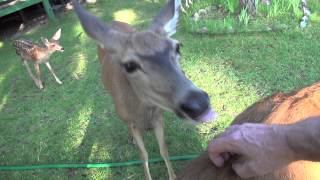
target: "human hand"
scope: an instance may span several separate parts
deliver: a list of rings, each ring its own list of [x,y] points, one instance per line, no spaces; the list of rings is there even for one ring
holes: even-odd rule
[[[237,155],[237,159],[232,162],[232,168],[240,177],[245,178],[264,175],[265,174],[273,171],[287,165],[294,160],[294,154],[287,144],[287,135],[288,127],[281,125],[275,125],[255,124],[248,123],[240,125],[234,125],[229,128],[217,138],[213,139],[209,144],[208,150],[210,158],[215,165],[221,168],[225,162],[229,160],[232,155]]]

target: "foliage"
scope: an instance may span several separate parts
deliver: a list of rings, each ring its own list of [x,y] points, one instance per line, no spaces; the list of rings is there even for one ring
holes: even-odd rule
[[[250,14],[248,13],[246,8],[245,8],[243,9],[242,9],[239,15],[239,22],[244,24],[246,27],[248,25],[250,18]]]
[[[44,77],[45,87],[44,91],[37,90],[11,45],[12,40],[0,42],[0,111],[0,165],[22,165],[64,163],[85,163],[116,162],[139,159],[139,153],[136,147],[128,143],[128,132],[126,126],[117,117],[111,97],[105,91],[100,80],[100,64],[97,58],[95,43],[85,35],[74,13],[70,11],[62,15],[56,23],[50,23],[34,29],[21,37],[36,41],[42,37],[50,37],[60,26],[62,30],[61,43],[66,50],[62,53],[57,53],[52,56],[51,64],[64,84],[60,86],[55,83],[54,79],[45,68],[41,67]],[[279,91],[288,92],[320,80],[320,63],[319,24],[315,24],[303,31],[297,30],[286,32],[277,32],[224,35],[199,35],[191,33],[180,27],[174,37],[183,43],[181,63],[186,75],[197,85],[209,93],[211,99],[211,103],[219,115],[218,121],[194,127],[185,123],[170,112],[165,114],[165,125],[166,137],[170,155],[178,155],[198,153],[205,149],[209,140],[230,124],[233,118],[251,104],[263,97]],[[143,166],[132,166],[124,168],[102,169],[58,169],[26,171],[14,171],[0,172],[0,179],[110,179],[114,180],[133,179],[143,179]],[[89,10],[106,21],[122,16],[120,12],[134,14],[136,18],[130,18],[131,23],[139,29],[146,28],[155,12],[159,10],[162,4],[149,1],[107,0],[109,1],[98,1],[96,5],[87,5]],[[145,136],[146,147],[151,158],[160,156],[157,143],[153,134],[148,132]],[[150,165],[152,175],[154,179],[167,179],[167,173],[164,163]],[[229,26],[238,20],[230,17],[221,20],[221,25]],[[177,173],[187,162],[173,162]]]
[[[223,1],[217,0],[203,0],[199,1],[195,1],[193,5],[188,10],[183,19],[183,26],[187,31],[196,32],[203,27],[207,27],[210,33],[223,33],[230,32],[230,27],[232,26],[232,32],[245,32],[258,31],[281,30],[295,29],[299,26],[299,22],[303,14],[301,7],[301,0],[270,0],[271,4],[267,5],[259,0],[255,0],[256,4],[257,12],[255,16],[250,16],[248,12],[239,5],[239,0],[227,0]],[[319,18],[320,6],[320,1],[316,0],[309,0],[308,3],[312,13],[310,20],[310,24],[315,24],[320,22]],[[214,10],[209,13],[209,15],[197,21],[194,21],[190,18],[201,9],[214,6]],[[232,25],[225,26],[224,22],[227,18],[228,23],[232,19]]]

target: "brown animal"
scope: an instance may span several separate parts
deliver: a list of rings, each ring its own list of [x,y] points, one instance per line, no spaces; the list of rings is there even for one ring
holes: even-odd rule
[[[49,62],[49,61],[51,54],[57,51],[63,52],[64,48],[59,44],[59,40],[61,35],[61,29],[59,29],[53,36],[50,40],[42,38],[41,39],[43,43],[43,45],[39,45],[30,41],[21,39],[22,40],[15,40],[13,44],[17,54],[20,56],[22,61],[27,69],[29,75],[33,80],[36,85],[39,89],[43,89],[43,84],[41,80],[41,73],[40,71],[39,64],[44,63],[52,74],[58,84],[62,84],[62,83],[56,75]],[[37,77],[34,76],[30,69],[29,64],[28,66],[28,61],[29,61],[33,62]]]
[[[148,164],[148,154],[144,146],[143,139],[143,132],[150,129],[154,131],[159,144],[160,152],[166,164],[170,180],[175,179],[175,174],[168,157],[167,147],[164,139],[163,124],[163,111],[167,110],[171,111],[184,118],[194,120],[200,122],[212,120],[216,117],[214,113],[211,109],[208,94],[196,87],[190,80],[186,78],[179,65],[180,51],[180,42],[169,37],[175,33],[179,15],[180,4],[180,0],[170,0],[161,10],[155,18],[149,29],[142,31],[136,31],[127,24],[119,22],[114,22],[109,25],[107,25],[84,9],[81,5],[74,1],[73,2],[75,10],[85,31],[92,38],[98,43],[98,53],[102,68],[102,81],[105,87],[113,98],[117,113],[122,120],[127,123],[129,129],[140,151],[141,158],[143,161],[144,171],[146,179],[151,179]]]
[[[235,118],[233,124],[241,124],[247,122],[254,123],[277,124],[290,124],[307,118],[320,116],[320,81],[310,86],[294,92],[286,94],[280,93],[273,95],[255,103]],[[234,180],[241,179],[233,171],[231,167],[231,163],[226,164],[223,168],[216,168],[210,160],[207,152],[204,152],[201,156],[194,160],[183,169],[177,179],[182,180]],[[257,178],[249,178],[253,180],[316,180],[320,178],[320,163],[307,161],[299,161],[292,163],[288,166],[273,173]]]

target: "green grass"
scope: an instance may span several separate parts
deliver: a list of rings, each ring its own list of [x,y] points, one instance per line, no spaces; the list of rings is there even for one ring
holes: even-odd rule
[[[100,80],[100,66],[98,61],[94,42],[84,34],[73,12],[68,12],[60,17],[58,22],[45,25],[22,36],[32,40],[39,40],[41,36],[50,37],[60,26],[62,30],[61,44],[65,47],[64,53],[57,53],[52,56],[51,63],[57,74],[64,84],[59,86],[47,70],[41,66],[45,83],[45,89],[41,91],[36,88],[14,51],[10,41],[0,42],[0,165],[22,165],[64,163],[84,163],[117,162],[135,159],[139,159],[138,149],[132,145],[128,144],[128,134],[126,125],[119,120],[115,112],[111,98],[104,90]],[[182,51],[182,66],[188,76],[196,84],[208,92],[211,98],[211,102],[220,116],[217,122],[196,127],[186,124],[171,113],[165,113],[166,136],[170,155],[179,155],[195,153],[202,151],[211,137],[229,125],[233,118],[251,104],[261,98],[278,91],[287,92],[310,84],[320,80],[320,33],[320,24],[314,24],[303,31],[295,30],[285,32],[255,33],[242,33],[230,35],[197,35],[188,32],[183,25],[175,36],[184,44]],[[0,179],[126,179],[143,179],[143,169],[141,165],[123,168],[101,169],[59,169],[24,171],[12,171],[0,172]],[[88,6],[90,11],[107,21],[111,20],[115,16],[120,19],[129,14],[131,18],[127,20],[140,29],[147,26],[155,12],[160,8],[160,4],[142,0],[138,1],[111,0],[109,1],[98,1],[98,5]],[[157,143],[153,134],[148,132],[145,136],[146,147],[150,158],[160,156]],[[167,173],[164,163],[150,165],[152,175],[154,179],[167,179]],[[177,173],[185,164],[185,162],[172,162]]]

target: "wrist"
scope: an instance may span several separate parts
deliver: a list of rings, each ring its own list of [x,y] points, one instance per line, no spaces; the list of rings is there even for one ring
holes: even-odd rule
[[[295,156],[295,160],[308,160],[315,161],[315,160],[319,161],[320,159],[319,153],[320,141],[319,139],[320,135],[320,119],[318,118],[310,118],[291,125],[288,125],[287,130],[287,140],[289,148],[294,152]]]
[[[296,132],[292,129],[295,127],[291,127],[294,125],[276,125],[275,130],[277,134],[277,135],[282,143],[283,149],[285,150],[287,159],[290,162],[300,160],[299,153],[296,152],[294,147],[293,146],[295,143],[295,135],[292,134]]]

